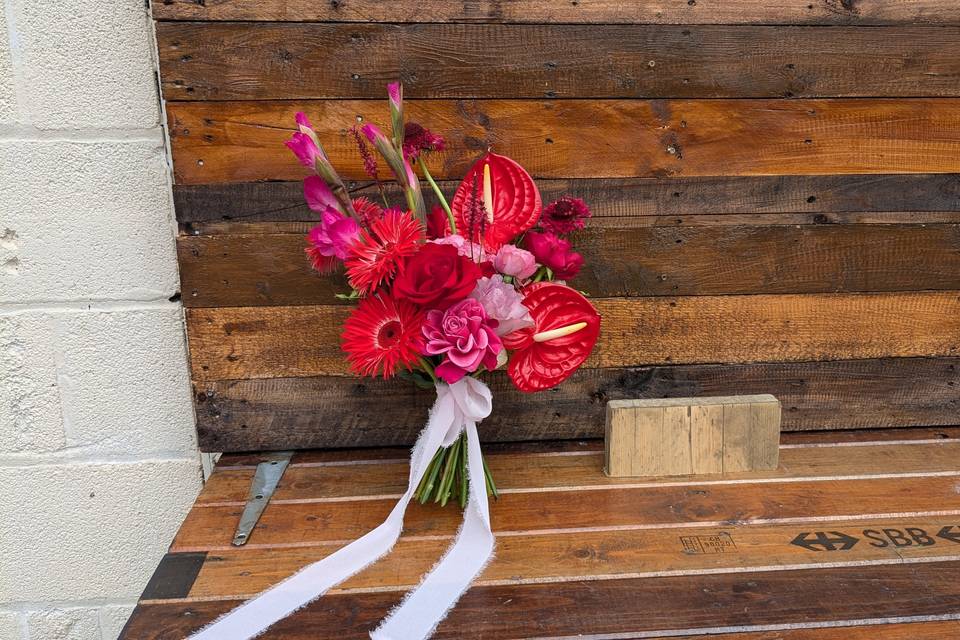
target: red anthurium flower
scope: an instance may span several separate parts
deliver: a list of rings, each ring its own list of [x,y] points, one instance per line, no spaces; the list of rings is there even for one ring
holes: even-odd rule
[[[541,196],[530,175],[516,162],[504,156],[488,153],[469,170],[454,196],[451,206],[459,232],[466,237],[471,235],[474,240],[481,238],[485,249],[494,253],[503,245],[511,241],[519,234],[536,224],[542,209]],[[485,166],[489,166],[489,190],[492,202],[487,203],[485,196]],[[486,219],[478,220],[477,209],[486,211]],[[477,199],[483,201],[483,206],[477,207],[474,198],[475,194]]]
[[[541,391],[555,386],[573,374],[592,352],[599,335],[601,317],[586,298],[571,288],[555,283],[538,283],[525,289],[523,304],[530,312],[535,324],[532,328],[523,329],[503,337],[504,345],[514,352],[509,362],[508,373],[515,386],[523,392]]]

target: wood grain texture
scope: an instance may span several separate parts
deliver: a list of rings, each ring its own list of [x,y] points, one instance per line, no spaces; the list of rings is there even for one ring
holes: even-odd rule
[[[667,574],[722,572],[726,570],[772,570],[784,566],[794,570],[838,561],[835,554],[814,552],[790,543],[798,534],[809,530],[811,523],[790,524],[624,531],[598,531],[507,536],[498,540],[497,555],[471,588],[501,584],[564,583],[573,575],[584,580],[639,577],[654,578]],[[188,596],[193,601],[230,597],[251,597],[335,550],[323,547],[258,550],[227,550],[210,553]],[[330,593],[390,590],[404,591],[416,585],[420,577],[430,569],[449,543],[445,540],[400,541],[391,554],[366,571],[335,587]],[[858,542],[840,561],[844,563],[873,563],[920,559],[956,559],[956,547],[948,543],[923,546],[912,544],[898,548],[890,544],[880,547]],[[831,522],[828,526],[856,536],[866,529],[881,531],[885,528],[902,532],[908,527],[928,534],[956,524],[957,517],[916,516],[904,519],[867,520],[851,522]],[[730,545],[706,551],[700,542]]]
[[[167,100],[271,100],[282,99],[385,98],[385,84],[398,78],[404,79],[404,98],[675,98],[960,96],[960,60],[952,53],[960,47],[960,31],[940,27],[906,26],[869,28],[847,27],[596,25],[513,25],[381,24],[245,23],[160,23],[156,28],[163,93]],[[579,55],[558,55],[557,43]],[[858,64],[849,63],[852,52]]]
[[[661,363],[762,362],[858,359],[898,356],[948,356],[960,353],[960,296],[955,292],[925,292],[917,293],[665,297],[628,299],[614,298],[593,300],[604,321],[596,350],[586,363],[586,367],[627,367]],[[284,307],[189,308],[187,316],[193,374],[195,380],[291,377],[318,375],[346,375],[349,367],[338,344],[342,324],[351,309],[340,306]]]
[[[949,475],[941,477],[908,477],[842,480],[842,492],[838,492],[838,483],[819,481],[793,481],[747,484],[719,484],[695,483],[631,486],[585,491],[551,490],[502,494],[492,509],[492,525],[495,532],[548,532],[558,529],[597,528],[657,528],[686,523],[755,525],[773,519],[808,519],[874,514],[875,519],[910,512],[960,511],[960,495],[956,493],[957,476]],[[270,546],[340,546],[359,537],[382,522],[396,503],[395,495],[361,500],[283,503],[267,509],[252,532],[247,549],[261,549]],[[242,506],[232,504],[195,509],[189,514],[171,546],[172,551],[212,551],[229,547]],[[407,507],[403,537],[444,536],[452,539],[463,517],[459,511],[415,504]]]
[[[627,227],[626,219],[652,218],[649,223],[682,224],[691,216],[704,215],[723,217],[732,214],[809,214],[801,220],[822,223],[836,222],[843,213],[861,213],[860,219],[869,219],[864,213],[913,212],[887,221],[908,222],[919,217],[920,212],[939,212],[956,215],[960,208],[960,176],[951,174],[784,176],[600,179],[539,180],[537,184],[544,202],[551,202],[566,194],[573,194],[589,203],[596,225],[599,218],[610,218]],[[177,220],[182,223],[301,221],[315,223],[317,215],[306,206],[301,182],[255,182],[243,183],[173,186]],[[377,191],[366,183],[353,183],[356,195],[376,196]],[[441,181],[440,188],[451,197],[458,181]],[[234,226],[235,232],[242,232],[243,226]],[[400,197],[395,191],[392,196],[399,201]]]
[[[434,638],[474,638],[481,640],[623,634],[615,637],[679,630],[681,635],[698,635],[709,629],[747,627],[758,625],[805,625],[835,621],[889,618],[900,616],[945,616],[955,614],[960,606],[960,585],[956,579],[960,562],[946,562],[903,566],[878,566],[660,578],[595,581],[584,583],[478,587],[467,592],[438,629]],[[367,638],[369,629],[397,603],[397,593],[331,595],[281,621],[271,631],[278,639],[315,639],[319,630],[336,629],[338,639]],[[183,637],[240,603],[237,599],[227,601],[140,606],[121,638],[143,640]]]
[[[701,295],[943,290],[960,290],[960,225],[871,225],[729,226],[610,228],[593,226],[572,236],[575,248],[586,257],[585,267],[572,283],[594,297],[666,295]],[[302,234],[228,234],[209,236],[183,236],[177,241],[184,305],[192,307],[326,304],[351,304],[337,299],[334,294],[350,292],[343,275],[323,276],[314,271],[303,251],[307,244]]]
[[[584,438],[602,438],[606,400],[719,395],[738,393],[771,393],[783,402],[783,430],[853,429],[955,424],[960,406],[960,358],[899,358],[852,361],[732,365],[661,366],[626,369],[582,369],[555,390],[540,394],[521,394],[501,372],[487,377],[495,398],[495,410],[484,422],[480,437],[487,442]],[[412,445],[434,399],[408,382],[340,377],[314,377],[197,382],[195,388],[198,436],[201,448],[207,451],[247,451],[263,449]],[[374,398],[383,408],[377,412],[368,410]]]
[[[818,443],[802,446],[785,446],[780,452],[780,464],[777,468],[747,472],[729,472],[722,475],[679,477],[611,477],[602,472],[605,451],[601,449],[563,450],[551,443],[523,451],[499,451],[485,446],[484,457],[503,494],[561,489],[568,490],[611,489],[626,486],[637,488],[673,484],[704,486],[731,484],[777,484],[785,480],[839,482],[841,478],[902,477],[926,474],[960,474],[960,442],[947,439],[908,444],[873,442],[859,446],[828,446]],[[409,464],[402,451],[393,451],[395,457],[380,460],[366,457],[368,453],[354,451],[348,460],[300,462],[288,467],[271,501],[275,505],[299,502],[323,502],[376,497],[400,497],[406,488]],[[236,468],[221,464],[209,478],[195,506],[242,507],[246,502],[255,467]]]
[[[407,116],[446,136],[450,147],[434,168],[436,178],[461,177],[480,152],[489,147],[520,162],[534,177],[650,177],[722,175],[960,173],[960,98],[917,99],[735,100],[457,100],[405,101]],[[386,101],[312,101],[174,102],[167,103],[176,183],[187,184],[300,179],[305,173],[283,144],[291,132],[296,111],[308,112],[326,149],[344,178],[362,179],[365,173],[347,129],[362,116],[365,121],[388,122]]]
[[[667,0],[637,0],[627,3],[616,0],[594,0],[574,3],[567,0],[468,0],[399,0],[387,4],[379,0],[355,0],[332,2],[317,2],[313,0],[205,0],[158,0],[152,3],[154,17],[159,20],[199,20],[375,22],[416,23],[420,22],[559,23],[748,24],[859,24],[960,23],[960,8],[951,0],[863,0],[855,2],[836,0],[784,0],[774,3],[764,0],[698,0],[694,2],[674,2]]]

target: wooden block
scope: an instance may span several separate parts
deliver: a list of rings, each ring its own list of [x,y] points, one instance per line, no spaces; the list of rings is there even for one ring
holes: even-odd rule
[[[606,473],[612,477],[708,474],[775,469],[779,462],[780,402],[770,394],[705,398],[680,398],[612,401],[608,403],[606,429]]]

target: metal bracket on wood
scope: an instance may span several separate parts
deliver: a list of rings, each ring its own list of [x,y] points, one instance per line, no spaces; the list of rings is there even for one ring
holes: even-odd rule
[[[264,461],[258,464],[252,483],[247,501],[232,542],[233,546],[241,546],[246,544],[254,527],[259,520],[285,471],[293,455],[293,451],[279,451],[264,454]]]

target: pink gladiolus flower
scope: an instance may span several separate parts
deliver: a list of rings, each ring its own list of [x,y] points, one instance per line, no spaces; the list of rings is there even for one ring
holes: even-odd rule
[[[488,278],[484,277],[477,281],[477,286],[469,297],[479,301],[489,317],[498,321],[496,332],[498,336],[503,336],[521,329],[534,326],[534,321],[528,309],[522,304],[523,296],[511,285],[504,282],[502,276],[498,274]]]
[[[492,371],[497,367],[497,356],[503,348],[502,342],[496,333],[497,321],[488,317],[480,302],[472,298],[468,298],[455,304],[445,311],[433,310],[428,312],[422,331],[426,339],[424,349],[427,355],[446,355],[445,359],[435,370],[436,374],[448,384],[454,383],[483,366]]]
[[[305,178],[303,186],[305,198],[310,209],[319,212],[324,212],[329,208],[340,210],[340,204],[330,188],[322,178],[316,175]]]
[[[314,168],[317,158],[321,156],[319,149],[316,144],[310,136],[302,132],[298,131],[293,134],[290,140],[285,142],[286,146],[296,155],[301,164],[309,168]]]
[[[402,103],[402,88],[400,82],[392,82],[387,85],[388,95],[390,103],[392,108],[399,109]]]
[[[576,276],[584,262],[582,255],[572,251],[570,242],[551,233],[542,233],[530,231],[524,237],[524,245],[534,256],[539,262],[553,271],[555,277],[562,279],[569,279]]]
[[[304,112],[297,112],[295,115],[295,120],[297,124],[299,129],[305,133],[304,129],[313,129],[312,125]]]
[[[388,139],[376,125],[369,123],[361,127],[361,131],[371,143],[376,144],[378,142],[390,144],[389,143]]]
[[[307,235],[307,240],[324,257],[335,257],[341,260],[346,260],[350,255],[350,247],[359,237],[360,228],[356,221],[330,207],[321,214],[321,223],[313,228]]]
[[[496,270],[503,274],[515,277],[522,280],[531,277],[536,271],[538,267],[535,257],[530,252],[510,244],[505,244],[498,251],[493,261],[494,266]]]

